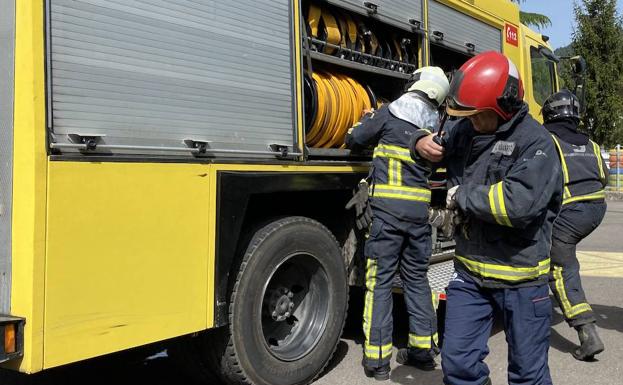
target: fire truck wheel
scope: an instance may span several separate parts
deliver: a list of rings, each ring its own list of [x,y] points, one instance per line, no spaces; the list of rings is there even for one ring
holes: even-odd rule
[[[302,217],[287,217],[268,224],[254,235],[246,250],[231,296],[227,345],[221,360],[221,375],[230,383],[248,383],[256,385],[284,385],[309,383],[318,376],[329,362],[337,346],[346,318],[348,299],[347,273],[338,243],[330,231],[317,221]]]

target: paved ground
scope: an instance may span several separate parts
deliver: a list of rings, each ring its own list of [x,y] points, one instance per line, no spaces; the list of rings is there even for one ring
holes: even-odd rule
[[[575,347],[577,335],[563,321],[560,311],[556,307],[551,341],[550,364],[554,384],[574,385],[587,384],[612,385],[623,384],[623,202],[609,202],[609,210],[602,226],[580,245],[583,281],[588,298],[599,318],[598,324],[601,335],[606,344],[606,351],[599,356],[597,361],[590,363],[577,362],[569,354]],[[93,360],[29,377],[0,372],[0,385],[78,385],[102,383],[120,385],[148,384],[153,385],[194,384],[177,369],[163,353],[147,360],[128,354],[121,354],[97,360]],[[333,361],[326,372],[315,384],[321,385],[356,384],[378,384],[364,377],[360,365],[362,336],[360,330],[361,294],[353,293],[351,311],[345,332]],[[490,341],[491,352],[487,360],[490,367],[494,384],[506,384],[506,349],[503,332],[495,332]],[[390,384],[428,385],[442,384],[441,371],[425,372],[394,365]],[[397,297],[396,312],[396,340],[398,346],[404,346],[407,331],[404,312],[404,304]]]

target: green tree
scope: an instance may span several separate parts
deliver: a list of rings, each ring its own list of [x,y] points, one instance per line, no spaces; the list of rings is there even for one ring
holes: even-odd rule
[[[582,0],[581,4],[576,3],[574,9],[577,25],[573,34],[572,49],[576,55],[580,55],[586,59],[587,65],[585,92],[586,111],[584,118],[584,125],[591,133],[594,140],[607,146],[623,142],[623,23],[616,10],[616,0]]]
[[[546,15],[535,13],[520,11],[520,19],[522,23],[529,26],[533,26],[539,28],[543,28],[551,26],[552,22]],[[527,0],[510,0],[513,2],[520,4]]]

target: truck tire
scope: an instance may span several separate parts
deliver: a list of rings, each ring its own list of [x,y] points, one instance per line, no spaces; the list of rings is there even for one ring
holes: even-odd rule
[[[282,385],[307,384],[317,377],[329,362],[338,344],[346,317],[348,300],[347,272],[337,241],[328,229],[316,221],[302,217],[287,217],[271,223],[257,231],[247,247],[230,297],[229,316],[229,328],[224,328],[226,344],[220,363],[220,373],[224,380],[230,383],[242,383],[258,385]]]

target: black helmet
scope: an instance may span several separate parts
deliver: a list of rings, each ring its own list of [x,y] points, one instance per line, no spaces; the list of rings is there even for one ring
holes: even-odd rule
[[[580,118],[580,103],[577,97],[570,90],[564,89],[550,96],[544,103],[541,111],[545,124],[555,120],[566,118],[573,118],[579,122]]]

